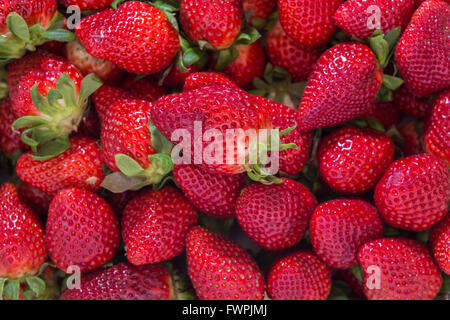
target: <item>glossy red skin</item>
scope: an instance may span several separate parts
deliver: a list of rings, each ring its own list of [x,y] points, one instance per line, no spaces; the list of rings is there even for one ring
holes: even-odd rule
[[[0,3],[0,34],[5,35],[9,34],[10,32],[7,26],[6,21],[7,16],[12,12],[16,12],[26,21],[28,26],[30,27],[36,24],[40,24],[44,29],[48,28],[50,22],[57,10],[57,0],[2,0]]]
[[[278,6],[280,22],[284,30],[293,41],[298,45],[306,49],[318,48],[326,44],[335,32],[337,28],[333,17],[336,11],[344,1],[340,0],[292,0],[288,1],[284,0],[278,0]]]
[[[419,96],[428,96],[444,89],[450,87],[450,52],[448,42],[450,35],[450,4],[440,0],[431,0],[423,3],[415,12],[408,26],[397,45],[395,53],[395,61],[398,67],[399,72],[406,85],[415,94]]]
[[[46,238],[49,256],[58,268],[65,272],[69,266],[77,265],[82,273],[94,270],[111,260],[117,252],[120,239],[120,232],[118,220],[114,212],[106,201],[89,191],[81,189],[72,188],[64,190],[57,194],[50,205],[46,227]]]
[[[81,188],[94,192],[98,191],[105,175],[103,168],[103,163],[100,149],[96,141],[90,138],[76,136],[71,139],[71,147],[63,153],[47,161],[42,162],[38,160],[33,159],[30,153],[25,154],[19,158],[16,169],[18,176],[24,181],[43,191],[49,195],[55,195],[61,190],[72,187]]]
[[[232,80],[227,77],[227,76],[220,73],[210,72],[196,72],[198,73],[193,73],[189,75],[186,79],[184,86],[183,91],[188,91],[201,88],[201,87],[218,84],[219,85],[231,86],[232,87],[239,88],[239,86]]]
[[[130,94],[137,98],[137,99],[146,100],[150,102],[154,102],[159,98],[167,94],[167,90],[163,87],[159,86],[154,80],[147,76],[137,80],[135,75],[128,75],[122,83],[121,88],[125,90]]]
[[[424,118],[427,112],[432,106],[432,100],[428,97],[419,97],[413,94],[406,86],[402,86],[401,88],[394,92],[394,102],[397,107],[400,111],[406,115],[411,116],[417,118]]]
[[[0,152],[8,155],[13,153],[17,151],[26,150],[26,146],[21,140],[21,132],[12,130],[12,126],[17,118],[11,105],[11,100],[8,98],[4,98],[0,103]]]
[[[394,227],[418,232],[428,229],[439,221],[446,215],[450,199],[450,173],[445,163],[437,157],[427,154],[420,154],[411,156],[395,161],[389,168],[376,186],[375,190],[374,199],[377,207],[384,221]]]
[[[414,0],[416,5],[416,7],[418,7],[425,1],[427,0]],[[445,1],[450,4],[450,0],[443,0]]]
[[[400,124],[401,117],[400,113],[397,107],[393,103],[389,102],[376,102],[373,109],[362,116],[365,118],[372,118],[377,120],[383,125],[385,129],[387,129],[394,125]]]
[[[191,40],[195,42],[202,40],[206,41],[218,50],[224,49],[231,46],[240,32],[242,26],[243,10],[241,0],[234,0],[215,2],[208,0],[182,0],[180,6],[180,21],[182,29]]]
[[[78,94],[80,91],[81,82],[83,78],[79,70],[73,65],[62,58],[45,51],[38,51],[28,54],[22,58],[11,63],[8,69],[8,82],[11,101],[14,110],[18,118],[25,116],[38,116],[41,114],[33,103],[30,89],[39,82],[38,91],[46,98],[50,90],[56,88],[56,84],[61,75],[65,73],[73,80]]]
[[[306,80],[311,73],[314,65],[320,56],[320,52],[317,50],[309,50],[299,47],[283,30],[279,22],[275,27],[268,32],[265,49],[269,60],[274,66],[278,66],[288,71],[292,77],[295,82]]]
[[[378,65],[375,56],[367,46],[359,43],[342,43],[328,50],[319,58],[309,79],[298,111],[298,119],[299,129],[308,130],[336,125],[345,122],[362,115],[371,110],[374,101],[382,82],[382,71]]]
[[[384,233],[384,227],[383,222],[379,216],[375,207],[368,203],[362,200],[352,199],[337,199],[322,204],[317,207],[311,217],[310,232],[311,239],[314,250],[318,257],[330,267],[340,269],[347,269],[357,264],[357,253],[360,246],[367,242],[383,237]]]
[[[198,216],[195,210],[182,193],[172,187],[166,187],[158,191],[151,190],[142,194],[131,200],[125,209],[122,220],[122,232],[123,238],[126,248],[126,254],[129,262],[135,265],[142,265],[152,263],[157,263],[169,260],[179,255],[185,248],[186,241],[185,241],[188,231],[198,223]]]
[[[245,185],[245,177],[243,174],[233,175],[221,175],[209,173],[201,168],[193,165],[175,165],[173,171],[174,177],[184,194],[189,200],[199,211],[212,216],[220,218],[230,218],[235,216],[235,207],[238,196]]]
[[[237,201],[236,208],[236,216],[239,223],[248,236],[262,248],[268,250],[281,250],[289,248],[300,242],[305,232],[314,209],[318,204],[313,194],[305,187],[301,184],[293,180],[287,179],[283,179],[283,184],[266,185],[255,183],[245,188],[242,192]]]
[[[47,252],[45,244],[44,231],[41,222],[36,214],[20,199],[17,191],[13,184],[9,183],[5,183],[0,188],[0,277],[15,278],[36,274],[39,270],[41,266],[47,259]]]
[[[419,133],[418,122],[414,120],[410,120],[410,121],[406,123],[399,127],[399,131],[402,137],[405,142],[401,149],[404,155],[404,156],[408,156],[423,153],[425,152],[423,147]]]
[[[21,199],[40,216],[43,217],[47,215],[50,204],[53,198],[53,196],[47,194],[28,183],[22,181],[17,187],[18,193]]]
[[[116,164],[115,157],[118,154],[124,154],[134,159],[145,169],[151,165],[148,156],[156,152],[151,143],[151,136],[148,127],[149,119],[152,106],[150,102],[143,100],[123,100],[116,101],[108,110],[103,118],[101,129],[101,138],[102,152],[105,164],[113,171],[120,171]]]
[[[450,89],[437,96],[434,101],[431,111],[431,116],[427,123],[424,135],[424,144],[427,152],[440,158],[446,162],[447,166],[450,166]]]
[[[128,72],[140,74],[156,73],[168,66],[180,48],[178,33],[167,19],[162,11],[146,3],[135,1],[129,1],[119,6],[117,10],[107,9],[82,19],[76,31],[77,38],[85,47],[87,52],[92,56],[110,61]]]
[[[243,8],[246,14],[250,12],[252,14],[248,16],[247,23],[251,24],[252,19],[257,18],[267,20],[272,13],[276,10],[277,4],[277,0],[242,0]]]
[[[99,116],[101,121],[106,115],[106,114],[113,104],[118,101],[124,99],[134,99],[135,97],[130,93],[122,89],[114,87],[107,85],[102,85],[98,90],[93,93],[92,97],[92,101]]]
[[[438,265],[442,271],[449,275],[450,275],[450,215],[447,214],[446,218],[445,218],[437,225],[433,228],[430,234],[430,241],[429,243],[434,257]]]
[[[196,135],[194,131],[195,121],[201,122],[202,128],[202,138],[206,130],[214,129],[221,133],[222,137],[226,137],[226,131],[232,129],[255,130],[256,134],[262,129],[271,129],[272,125],[269,117],[263,106],[254,103],[239,89],[218,85],[213,85],[186,92],[164,96],[153,104],[151,118],[156,127],[160,130],[162,134],[177,145],[180,141],[171,135],[178,129],[182,129],[190,134],[192,143],[191,151],[191,163],[198,165],[212,173],[225,174],[237,174],[245,171],[243,166],[245,154],[235,148],[229,152],[225,148],[227,138],[223,138],[224,145],[223,150],[223,159],[199,159],[195,157],[194,146]],[[210,146],[215,146],[212,141],[208,142],[203,141],[202,145],[204,150]],[[232,164],[227,160],[227,156],[233,159]]]
[[[166,267],[158,264],[151,264],[143,266],[134,266],[128,263],[121,263],[110,268],[104,269],[100,269],[82,277],[81,280],[81,288],[72,290],[66,289],[60,296],[60,300],[171,300],[171,281],[169,272]]]
[[[68,7],[72,5],[78,6],[82,11],[89,10],[99,10],[107,8],[111,5],[114,0],[59,0],[60,3],[66,7]]]
[[[331,280],[330,273],[326,265],[317,258],[313,253],[300,251],[289,255],[281,259],[273,265],[268,276],[267,283],[269,297],[274,300],[326,300],[331,290]]]
[[[403,238],[385,238],[366,243],[359,250],[358,255],[358,259],[364,271],[364,280],[366,296],[370,300],[430,300],[434,298],[440,290],[442,283],[442,277],[438,268],[434,262],[429,250],[422,244],[414,240]],[[373,271],[366,269],[371,266],[376,266],[380,268],[380,289],[375,288],[370,290],[367,285],[374,276]]]
[[[376,184],[392,162],[394,157],[394,144],[391,138],[385,134],[372,129],[362,129],[351,127],[344,127],[333,132],[322,140],[318,153],[319,169],[322,178],[331,188],[340,193],[347,194],[361,194],[370,191]]]
[[[336,12],[334,16],[336,23],[345,33],[351,37],[355,37],[367,41],[376,29],[370,29],[368,23],[377,12],[370,9],[371,6],[376,6],[379,8],[381,29],[385,35],[393,29],[399,27],[403,30],[406,28],[414,11],[414,2],[411,0],[350,0],[343,3]]]
[[[200,227],[195,227],[188,233],[186,249],[189,276],[200,300],[263,300],[265,291],[265,286],[264,279],[255,261],[246,250],[234,242],[223,237],[210,232]]]

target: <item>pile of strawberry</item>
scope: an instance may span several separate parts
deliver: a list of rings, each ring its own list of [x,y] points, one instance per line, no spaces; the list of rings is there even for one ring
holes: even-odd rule
[[[450,0],[220,0],[136,1],[90,0],[0,0],[0,144],[2,173],[8,181],[0,187],[0,299],[303,299],[449,299],[450,262]],[[177,131],[195,136],[194,122],[201,122],[203,131],[280,129],[279,173],[271,175],[263,163],[250,164],[243,150],[224,150],[234,161],[176,163],[171,155],[178,142]],[[202,139],[191,143],[207,149],[213,142]]]

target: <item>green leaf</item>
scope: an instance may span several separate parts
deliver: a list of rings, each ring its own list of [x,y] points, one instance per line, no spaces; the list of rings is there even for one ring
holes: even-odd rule
[[[74,33],[68,30],[62,29],[53,29],[42,33],[42,37],[46,39],[47,40],[53,40],[62,42],[66,42],[75,41],[76,37]]]
[[[37,116],[25,116],[18,119],[14,122],[12,126],[13,130],[17,130],[29,127],[38,125],[43,124],[49,122],[47,120]]]
[[[117,9],[118,5],[125,1],[126,0],[114,0],[111,4],[110,6],[115,10]]]
[[[121,193],[125,192],[129,190],[136,190],[141,187],[146,185],[146,178],[143,176],[129,177],[125,175],[121,172],[114,172],[114,173],[107,175],[102,182],[101,187],[114,193]]]
[[[60,138],[50,141],[39,147],[38,151],[34,154],[32,155],[32,159],[33,158],[40,161],[46,161],[55,157],[63,153],[70,148],[71,145],[68,137],[60,137]]]
[[[58,90],[62,95],[64,99],[64,101],[67,107],[72,107],[77,106],[77,101],[76,90],[75,85],[73,81],[67,74],[68,73],[63,73],[58,80],[56,86]]]
[[[3,300],[3,293],[5,284],[7,280],[6,278],[0,278],[0,300]]]
[[[48,95],[48,101],[51,102],[56,101],[63,98],[61,94],[59,93],[60,92],[54,89],[51,89]]]
[[[139,163],[130,157],[124,154],[116,154],[115,157],[116,164],[120,171],[127,176],[132,177],[137,176],[143,173],[145,170]]]
[[[173,162],[170,155],[161,153],[157,153],[159,154],[154,154],[149,156],[148,158],[152,165],[156,164],[163,170],[160,170],[159,174],[164,175],[172,171],[173,167]]]
[[[290,133],[297,128],[297,124],[296,124],[293,126],[288,128],[281,131],[279,135],[282,136],[286,135]]]
[[[441,294],[448,295],[450,292],[450,275],[443,273],[443,283],[440,292]]]
[[[226,50],[222,50],[219,52],[217,62],[215,68],[216,71],[221,71],[226,68],[226,67],[232,60],[231,54],[231,50],[229,49],[224,49]]]
[[[391,50],[395,47],[401,36],[401,27],[397,27],[388,32],[384,37],[389,46],[390,51]]]
[[[369,126],[369,127],[373,129],[384,133],[386,131],[384,127],[381,123],[381,122],[376,119],[372,118],[367,118],[366,120]]]
[[[185,51],[182,57],[184,66],[189,66],[197,62],[201,59],[201,55],[202,53],[200,51],[193,48],[190,48],[186,51]]]
[[[404,82],[401,78],[393,76],[388,75],[384,74],[386,75],[383,75],[383,83],[386,87],[387,88],[394,91],[401,87],[402,86]]]
[[[393,101],[393,95],[392,91],[387,88],[383,83],[378,93],[377,94],[377,101],[384,102],[389,102]]]
[[[390,51],[388,42],[385,40],[383,35],[381,35],[374,37],[370,38],[369,42],[372,49],[375,53],[378,60],[381,66],[384,66],[388,58]]]
[[[188,70],[185,66],[184,64],[183,57],[181,53],[182,52],[178,52],[176,59],[176,63],[177,69],[181,72],[187,72]]]
[[[363,282],[363,270],[361,265],[359,264],[356,265],[351,268],[351,270],[352,274],[361,282]]]
[[[16,279],[9,279],[4,287],[3,296],[12,300],[17,300],[19,299],[20,289],[20,281]]]
[[[33,291],[36,297],[40,297],[45,290],[46,286],[45,281],[40,278],[35,276],[31,276],[26,278],[26,282],[31,290]]]
[[[91,95],[98,89],[102,86],[102,82],[98,76],[93,73],[90,74],[88,74],[83,80],[82,79],[80,92],[79,103],[81,105],[85,103],[85,102],[89,97]]]
[[[30,42],[30,34],[28,26],[26,22],[18,13],[14,12],[11,12],[7,17],[6,22],[10,31],[18,38],[26,42]]]
[[[251,23],[254,27],[258,28],[262,28],[266,25],[267,21],[265,19],[259,18],[253,18],[251,19]]]
[[[173,146],[173,145],[157,128],[150,119],[149,121],[148,128],[151,135],[151,139],[153,148],[159,153],[170,154],[172,150]]]

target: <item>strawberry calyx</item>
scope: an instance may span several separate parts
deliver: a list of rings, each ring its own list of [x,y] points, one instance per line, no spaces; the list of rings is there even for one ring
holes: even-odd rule
[[[12,12],[7,17],[6,21],[9,31],[10,32],[0,37],[0,64],[4,65],[10,62],[11,60],[20,58],[24,55],[26,51],[35,51],[36,47],[48,41],[54,40],[58,41],[67,42],[75,40],[75,35],[71,32],[62,28],[64,23],[64,17],[57,11],[47,27],[37,24],[29,27],[24,19],[17,12]]]
[[[16,120],[13,125],[13,130],[25,129],[22,134],[22,140],[25,144],[29,145],[34,153],[33,158],[43,161],[53,158],[67,150],[70,146],[69,135],[76,130],[81,121],[86,108],[89,96],[97,90],[102,84],[99,78],[94,74],[90,74],[82,80],[79,94],[73,81],[66,73],[62,73],[56,84],[56,89],[51,89],[46,99],[38,90],[39,84],[35,84],[31,90],[32,101],[41,115],[35,116],[25,116]]]

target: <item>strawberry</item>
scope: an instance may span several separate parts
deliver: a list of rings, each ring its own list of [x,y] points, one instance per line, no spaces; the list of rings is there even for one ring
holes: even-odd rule
[[[344,127],[333,132],[322,140],[319,148],[318,157],[320,172],[323,179],[328,185],[339,193],[348,194],[361,194],[369,191],[373,188],[392,162],[394,157],[394,145],[391,139],[385,134],[372,129],[360,129],[352,127]]]
[[[435,98],[431,111],[431,115],[426,127],[424,138],[424,143],[426,151],[444,160],[449,167],[450,165],[450,92],[450,88]]]
[[[425,153],[422,143],[420,135],[420,125],[416,120],[411,120],[406,122],[401,126],[399,128],[399,133],[401,134],[401,138],[404,140],[404,144],[401,147],[402,153],[403,151],[404,156],[408,156],[418,154]]]
[[[183,91],[188,91],[201,88],[201,87],[213,85],[217,84],[218,85],[223,85],[225,86],[239,88],[237,84],[227,76],[220,73],[210,72],[197,72],[191,74],[186,78],[184,86]]]
[[[167,92],[165,88],[157,84],[154,80],[149,77],[145,77],[138,79],[133,75],[128,75],[122,83],[121,88],[125,90],[137,99],[146,100],[150,102],[154,102],[159,98],[167,94]]]
[[[395,227],[418,232],[428,229],[442,219],[447,212],[450,199],[450,174],[448,169],[444,162],[438,158],[434,156],[426,154],[420,154],[411,156],[395,161],[388,169],[377,185],[375,190],[374,199],[377,207],[384,221],[390,225]]]
[[[65,56],[67,60],[79,69],[81,73],[85,76],[91,73],[96,74],[104,83],[111,84],[116,84],[120,81],[124,74],[124,73],[119,67],[108,61],[101,59],[96,58],[87,53],[83,45],[77,41],[68,42],[65,48]]]
[[[13,124],[17,118],[11,105],[11,100],[8,98],[4,98],[0,103],[0,152],[9,155],[22,150],[26,150],[26,146],[21,140],[21,133],[12,129]]]
[[[343,43],[333,47],[325,52],[319,59],[309,79],[299,108],[298,117],[299,128],[305,130],[336,125],[348,121],[369,111],[382,82],[382,70],[378,65],[375,56],[367,46],[359,43]]]
[[[170,68],[168,72],[166,71],[162,73],[161,77],[164,78],[163,83],[164,86],[169,88],[176,89],[180,89],[184,86],[186,78],[193,73],[199,72],[204,68],[196,65],[198,64],[192,64],[184,67],[185,70],[181,71],[177,63],[174,63]],[[180,51],[181,59],[184,57],[183,51]]]
[[[379,21],[382,32],[386,34],[394,28],[399,27],[403,30],[406,28],[414,11],[414,4],[412,0],[351,0],[343,3],[335,13],[334,18],[338,27],[342,29],[345,33],[351,37],[355,37],[367,41],[373,33],[377,27],[373,26],[368,22],[376,22],[373,17],[375,14],[379,14]],[[373,9],[376,5],[377,11]]]
[[[366,296],[370,300],[430,300],[434,298],[439,291],[442,284],[442,277],[428,249],[420,243],[410,239],[400,238],[385,238],[366,243],[359,250],[358,255],[358,259],[364,271],[364,280]],[[380,277],[377,281],[377,276]]]
[[[117,10],[111,8],[83,18],[77,27],[76,34],[79,40],[85,47],[87,52],[94,57],[110,61],[129,72],[143,74],[158,72],[167,67],[180,48],[178,33],[168,20],[162,11],[148,4],[136,1],[129,1],[119,6]]]
[[[310,50],[301,48],[290,38],[287,35],[282,28],[280,23],[277,23],[274,28],[273,28],[268,32],[265,49],[269,60],[274,66],[280,67],[288,71],[294,81],[301,81],[306,80],[312,71],[314,65],[320,56],[320,52],[316,50]]]
[[[182,0],[180,6],[180,21],[182,29],[191,40],[198,43],[206,42],[215,49],[219,50],[229,48],[234,42],[241,30],[242,25],[243,11],[241,0],[232,0],[216,2],[212,2],[208,0]]]
[[[123,99],[134,99],[134,96],[130,93],[126,91],[119,88],[114,87],[107,85],[103,85],[92,95],[92,100],[94,104],[100,120],[107,114],[109,108],[117,101]]]
[[[326,202],[317,207],[312,215],[310,227],[310,231],[311,239],[314,251],[321,260],[325,262],[328,266],[339,269],[347,269],[357,264],[357,252],[360,246],[367,242],[380,238],[384,235],[384,229],[383,222],[379,216],[375,207],[363,200],[341,199]]]
[[[100,80],[94,75],[89,75],[83,79],[82,75],[76,67],[59,57],[44,51],[38,51],[12,63],[8,70],[8,81],[12,106],[16,115],[19,119],[14,123],[14,129],[20,129],[27,128],[22,135],[22,140],[32,147],[35,156],[42,160],[46,160],[62,153],[70,147],[69,135],[76,130],[83,116],[87,103],[88,98],[101,84]]]
[[[400,89],[394,92],[394,102],[397,107],[400,111],[406,115],[411,116],[417,118],[424,118],[428,110],[431,108],[432,102],[429,97],[419,97],[413,94],[406,86],[402,86]]]
[[[165,187],[158,191],[151,190],[140,195],[133,199],[127,206],[123,214],[122,225],[122,232],[123,238],[126,248],[126,253],[128,261],[135,265],[140,265],[152,263],[156,263],[169,260],[177,256],[184,250],[186,236],[190,228],[196,225],[198,220],[198,216],[196,212],[183,195],[176,189],[172,187]]]
[[[376,102],[371,110],[363,115],[363,118],[369,118],[374,119],[380,122],[386,129],[394,125],[400,124],[401,117],[400,113],[397,107],[393,103],[389,102]]]
[[[114,1],[115,0],[59,0],[60,3],[66,7],[73,6],[78,6],[82,11],[89,10],[99,10],[104,9],[111,5]]]
[[[17,175],[24,181],[50,195],[56,195],[60,190],[72,187],[83,188],[95,192],[100,189],[100,185],[104,177],[103,165],[100,148],[98,146],[96,141],[88,138],[78,136],[71,138],[71,146],[68,150],[54,158],[43,162],[33,158],[30,152],[20,157],[17,164]]]
[[[130,190],[122,193],[109,193],[106,198],[105,198],[108,203],[115,212],[118,217],[122,217],[123,212],[126,207],[131,200],[142,192],[145,192],[145,190],[135,191]]]
[[[450,215],[447,214],[446,218],[441,222],[433,228],[430,234],[430,247],[432,251],[436,261],[439,266],[446,274],[450,274]]]
[[[268,250],[282,250],[291,247],[300,242],[306,230],[310,218],[314,209],[317,205],[317,201],[308,189],[301,184],[293,180],[283,179],[283,184],[265,185],[256,183],[249,186],[244,189],[238,199],[236,205],[236,215],[239,223],[248,236],[262,248]]]
[[[278,0],[278,5],[280,22],[284,30],[291,39],[298,45],[306,49],[318,48],[326,44],[337,29],[333,16],[338,8],[345,1],[341,0],[292,0],[288,1],[282,0]]]
[[[117,217],[109,205],[101,198],[89,191],[75,188],[71,188],[60,191],[52,201],[49,209],[48,218],[46,226],[46,236],[48,251],[51,259],[60,270],[66,271],[69,266],[76,265],[79,267],[81,272],[88,272],[96,269],[112,259],[118,250],[120,238],[120,232]]]
[[[236,175],[220,175],[210,173],[197,166],[187,164],[185,165],[175,165],[173,171],[174,177],[184,194],[195,207],[200,211],[209,215],[221,218],[232,218],[235,214],[235,205],[238,197],[245,184],[245,178],[242,174]]]
[[[267,283],[269,297],[274,300],[326,300],[331,290],[331,281],[330,272],[324,263],[322,262],[311,252],[301,251],[289,255],[276,262],[272,267],[268,276]]]
[[[21,182],[17,187],[18,194],[22,200],[40,216],[43,217],[47,215],[50,204],[53,198],[53,196],[47,194],[35,187],[30,184],[25,182]]]
[[[265,289],[265,285],[263,277],[254,259],[241,247],[233,241],[226,239],[221,236],[210,232],[200,227],[194,227],[189,233],[187,237],[186,251],[188,267],[188,272],[199,299],[204,300],[263,300]]]
[[[263,26],[265,21],[269,19],[270,15],[276,10],[277,4],[277,0],[242,0],[243,8],[247,19],[247,23],[253,25],[257,27]]]
[[[425,1],[427,0],[414,0],[416,5],[416,7],[418,7]],[[450,4],[450,0],[443,0],[445,1]]]
[[[423,3],[415,12],[411,20],[409,25],[403,34],[397,46],[395,53],[395,61],[398,67],[400,74],[404,80],[407,87],[415,94],[419,96],[428,96],[450,86],[450,52],[447,39],[450,35],[450,4],[440,0],[431,0]]]

